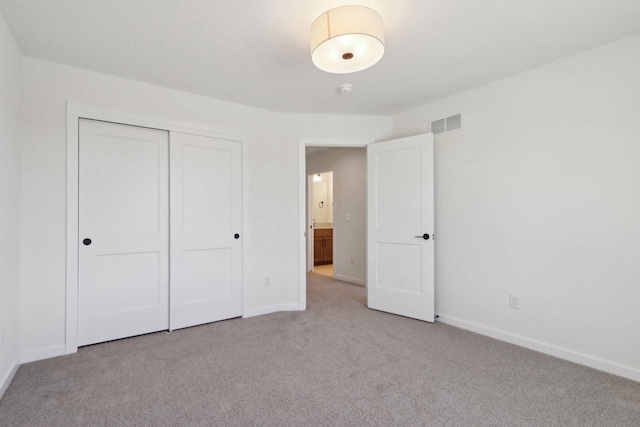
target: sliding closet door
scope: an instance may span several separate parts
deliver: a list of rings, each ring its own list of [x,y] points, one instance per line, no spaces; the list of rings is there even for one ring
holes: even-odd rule
[[[171,329],[175,329],[242,316],[241,256],[241,143],[237,141],[171,132],[170,157],[170,193],[171,237],[170,252],[171,308]]]
[[[168,132],[145,128],[81,119],[79,125],[79,346],[168,329],[169,232],[168,211]]]

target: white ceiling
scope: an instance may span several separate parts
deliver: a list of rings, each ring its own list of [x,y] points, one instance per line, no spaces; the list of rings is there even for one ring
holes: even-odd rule
[[[132,79],[276,111],[349,114],[392,114],[618,39],[640,32],[640,0],[628,0],[324,0],[0,0],[0,7],[23,53],[27,55]],[[311,62],[308,41],[309,27],[315,18],[326,10],[343,4],[363,4],[378,10],[384,18],[387,50],[381,62],[369,70],[349,75],[331,75],[316,69]],[[354,84],[353,94],[341,96],[336,88],[342,83]]]

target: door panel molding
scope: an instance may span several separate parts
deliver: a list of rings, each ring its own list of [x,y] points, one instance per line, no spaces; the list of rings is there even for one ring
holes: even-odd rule
[[[68,101],[66,107],[66,135],[67,159],[66,192],[66,268],[65,347],[65,354],[77,353],[78,343],[78,289],[79,219],[78,211],[79,205],[79,122],[81,118],[162,130],[172,132],[177,132],[225,139],[242,143],[242,151],[244,155],[246,134],[220,127],[216,127],[162,117],[79,103]],[[247,185],[246,173],[243,168],[242,175],[242,193],[246,195]],[[242,212],[242,233],[246,237],[246,213],[243,207]],[[248,316],[245,291],[243,293],[243,316]],[[242,257],[246,260],[246,245],[243,245]]]

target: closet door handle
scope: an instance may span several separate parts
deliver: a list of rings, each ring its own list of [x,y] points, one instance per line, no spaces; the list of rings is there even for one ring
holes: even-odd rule
[[[240,238],[240,236],[237,232],[235,235],[234,233],[234,237],[236,240]]]
[[[91,239],[87,238],[86,238],[81,242],[86,246],[91,245],[92,241]]]
[[[430,236],[429,234],[425,233],[425,234],[417,236],[414,237],[417,238],[421,238],[425,240],[429,240]]]

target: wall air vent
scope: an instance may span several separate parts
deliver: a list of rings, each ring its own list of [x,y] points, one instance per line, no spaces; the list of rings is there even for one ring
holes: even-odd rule
[[[463,128],[462,127],[462,114],[457,114],[448,117],[432,121],[430,124],[430,129],[433,134],[440,134]]]

